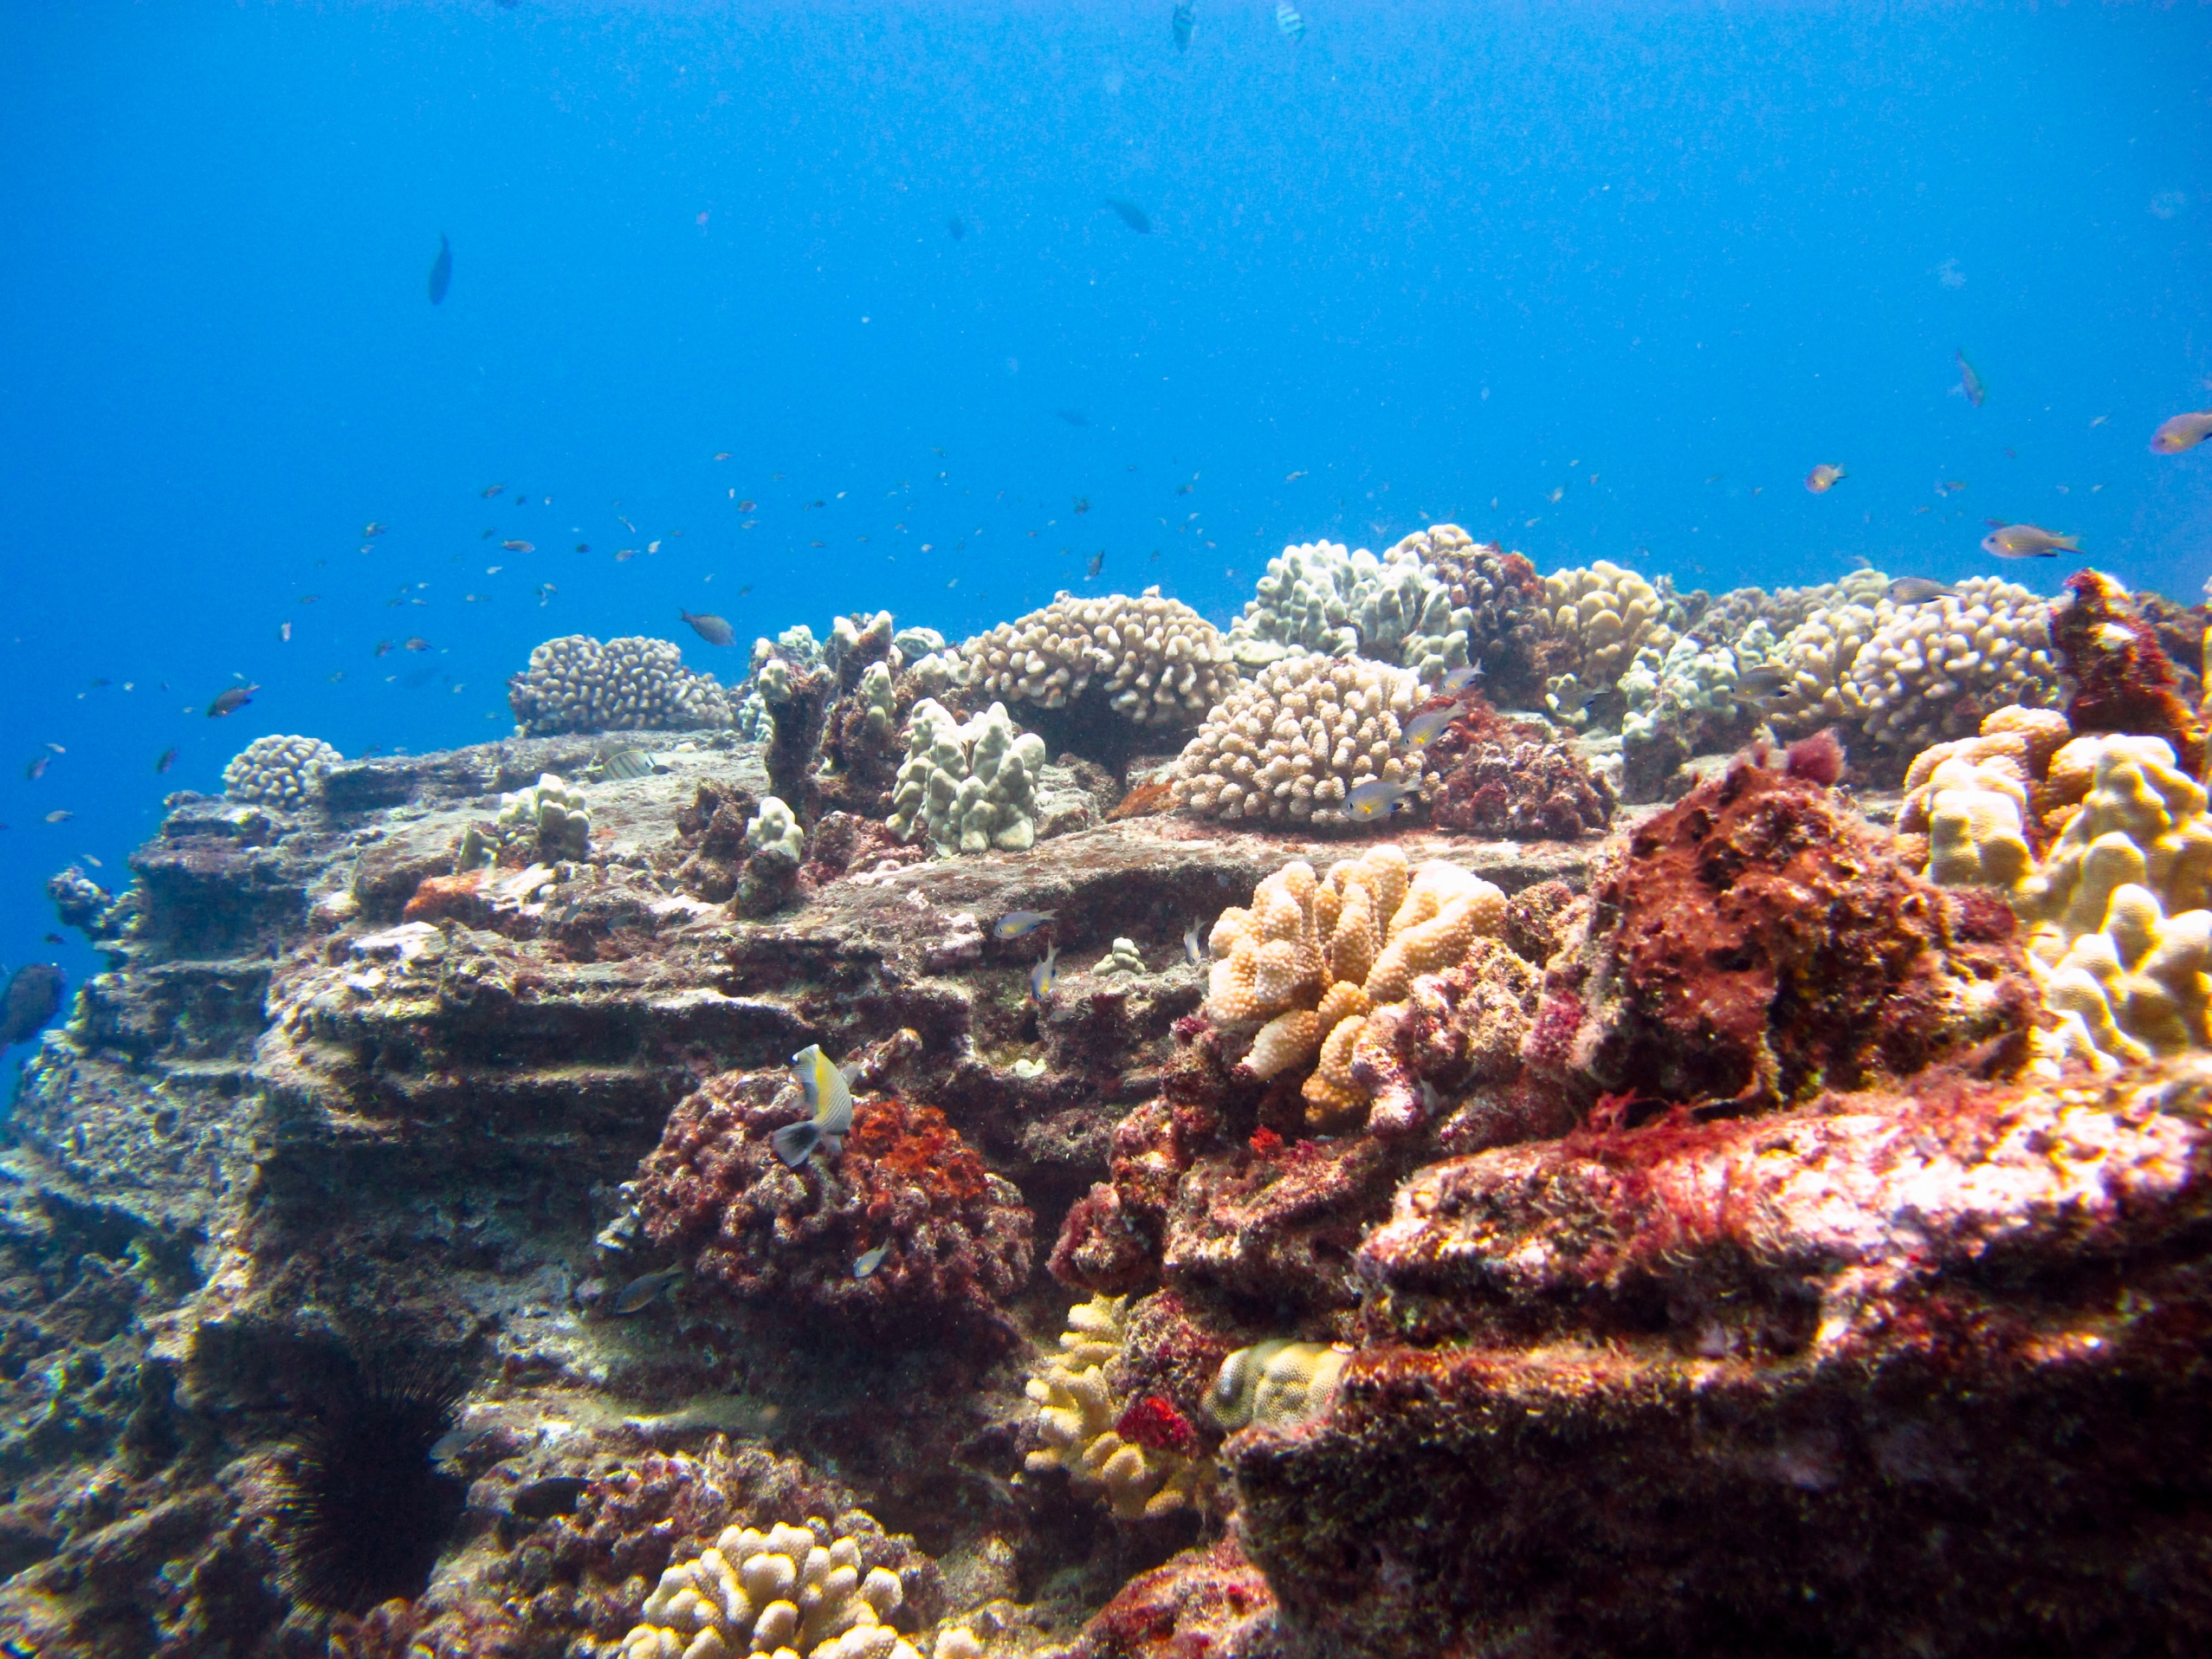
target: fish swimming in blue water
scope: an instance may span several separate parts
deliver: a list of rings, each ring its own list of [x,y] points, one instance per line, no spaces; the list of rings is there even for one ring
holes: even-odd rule
[[[2212,412],[2193,412],[2176,415],[2163,422],[2154,433],[2150,444],[2152,452],[2161,454],[2180,453],[2212,437]]]
[[[2005,524],[1992,519],[1993,532],[1982,540],[1982,549],[1997,556],[2012,559],[2056,557],[2060,550],[2079,552],[2077,535],[2060,535],[2032,524],[2023,523]]]
[[[1407,797],[1417,797],[1417,785],[1408,782],[1395,782],[1381,779],[1371,779],[1355,787],[1347,796],[1344,809],[1347,816],[1358,822],[1386,819],[1407,802]]]
[[[1301,39],[1306,29],[1306,23],[1301,14],[1286,0],[1280,0],[1275,10],[1276,23],[1281,34],[1294,42]]]
[[[1148,217],[1141,207],[1125,199],[1110,198],[1105,199],[1104,205],[1116,213],[1130,230],[1139,234],[1150,234],[1151,227]]]
[[[1982,379],[1969,360],[1965,359],[1962,349],[1955,350],[1955,357],[1960,377],[1960,390],[1971,406],[1978,409],[1983,405],[1986,395],[1986,387]]]
[[[776,1130],[770,1139],[776,1156],[788,1167],[795,1170],[804,1165],[818,1146],[834,1155],[841,1149],[843,1139],[851,1130],[853,1111],[850,1086],[844,1074],[825,1056],[818,1045],[810,1045],[792,1057],[792,1070],[804,1092],[812,1114],[807,1120]]]
[[[1057,943],[1049,948],[1047,956],[1031,969],[1030,987],[1032,998],[1041,1007],[1050,999],[1057,979]]]
[[[1172,21],[1173,36],[1178,50],[1187,52],[1190,45],[1194,21],[1194,9],[1192,0],[1178,0],[1173,10]]]
[[[963,240],[967,234],[967,228],[961,219],[957,215],[948,217],[946,226],[948,236],[956,242]]]
[[[855,1260],[853,1272],[855,1279],[865,1279],[873,1274],[887,1257],[890,1246],[887,1241],[877,1245],[864,1253]]]
[[[734,632],[730,624],[719,615],[709,613],[692,613],[680,607],[679,617],[708,644],[716,646],[728,646],[734,643]]]
[[[453,264],[450,243],[444,233],[441,232],[439,251],[435,259],[428,277],[428,298],[434,306],[441,303],[446,295],[450,285]]]
[[[1445,675],[1439,684],[1439,690],[1446,695],[1457,697],[1485,677],[1485,670],[1482,661],[1478,659],[1471,664],[1453,670]]]
[[[1017,910],[1002,916],[993,926],[993,937],[1002,942],[1024,936],[1053,918],[1055,912]]]
[[[1429,710],[1413,717],[1404,729],[1404,738],[1407,747],[1416,750],[1424,749],[1443,734],[1458,711],[1455,708]]]

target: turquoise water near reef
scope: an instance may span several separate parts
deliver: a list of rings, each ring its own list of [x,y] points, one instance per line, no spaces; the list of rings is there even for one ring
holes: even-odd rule
[[[346,749],[447,747],[507,732],[503,680],[549,635],[660,632],[731,681],[754,635],[866,606],[960,637],[1072,590],[1166,589],[1226,625],[1282,544],[1323,536],[1375,548],[1441,518],[1523,550],[1544,570],[1605,557],[1705,588],[1830,580],[1859,561],[1947,579],[1995,567],[1976,546],[1989,515],[2076,533],[2098,566],[2191,600],[2212,570],[2212,447],[2168,459],[2144,447],[2162,418],[2212,398],[2212,10],[2148,7],[1305,4],[1296,38],[1262,0],[1196,0],[1188,50],[1177,49],[1169,4],[287,3],[0,5],[0,437],[6,583],[0,963],[88,954],[46,945],[45,876],[90,854],[113,885],[171,787],[217,788],[223,762],[257,735],[305,732]],[[740,644],[715,651],[676,621],[678,607],[728,616]],[[262,688],[228,720],[201,711],[240,676]],[[1961,349],[1988,387],[1980,408],[1957,392]],[[1849,476],[1821,496],[1801,482],[1821,462]],[[2067,565],[2003,567],[2050,592]],[[451,247],[450,288],[429,298],[441,236]]]

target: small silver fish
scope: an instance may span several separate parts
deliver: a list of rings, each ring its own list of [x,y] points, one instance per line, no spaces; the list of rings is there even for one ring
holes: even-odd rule
[[[2003,558],[2056,557],[2060,550],[2079,552],[2078,537],[2059,535],[2032,524],[2016,523],[1998,526],[1980,543],[1984,551]]]
[[[890,1248],[889,1242],[876,1245],[856,1259],[853,1270],[856,1280],[868,1278],[879,1267],[886,1258]]]
[[[610,1306],[615,1316],[632,1316],[649,1306],[685,1276],[685,1268],[673,1267],[640,1276],[631,1281],[618,1293]]]
[[[1485,677],[1485,669],[1480,658],[1470,665],[1452,670],[1445,676],[1439,684],[1439,689],[1444,694],[1457,697]]]
[[[1740,694],[1751,697],[1763,697],[1777,691],[1790,677],[1790,671],[1783,666],[1769,664],[1754,664],[1738,673],[1736,688]]]
[[[1457,710],[1447,709],[1427,711],[1413,717],[1404,729],[1404,739],[1407,747],[1415,750],[1424,749],[1446,731]]]
[[[1207,952],[1200,933],[1200,926],[1198,919],[1193,919],[1183,936],[1187,959],[1193,965],[1203,966],[1207,959]]]
[[[818,1045],[810,1045],[792,1058],[792,1072],[804,1091],[812,1114],[809,1119],[779,1129],[770,1137],[775,1155],[790,1169],[803,1167],[818,1146],[835,1155],[851,1130],[853,1110],[850,1086],[843,1073],[825,1056]]]
[[[433,1442],[429,1450],[430,1460],[435,1464],[444,1464],[456,1460],[488,1431],[484,1426],[473,1428],[457,1427],[450,1430]]]
[[[1885,596],[1894,604],[1901,606],[1917,605],[1945,597],[1957,598],[1957,591],[1955,587],[1941,584],[1926,578],[1907,577],[1893,580],[1885,590]]]
[[[652,775],[655,769],[654,757],[644,749],[624,749],[604,757],[598,764],[599,775],[605,781],[631,781]]]
[[[1031,911],[1017,911],[1003,915],[993,927],[993,939],[1002,942],[1024,936],[1053,918],[1055,913]]]
[[[1047,956],[1034,966],[1030,974],[1031,995],[1041,1006],[1047,1001],[1052,992],[1057,977],[1057,943],[1048,949]]]
[[[1388,818],[1410,797],[1418,797],[1418,786],[1409,782],[1394,782],[1381,779],[1371,779],[1355,787],[1346,797],[1345,815],[1356,821],[1369,821]]]

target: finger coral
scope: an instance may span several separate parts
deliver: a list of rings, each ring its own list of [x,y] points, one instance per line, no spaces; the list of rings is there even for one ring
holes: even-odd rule
[[[670,1112],[658,1148],[642,1163],[632,1200],[654,1248],[690,1263],[696,1284],[714,1287],[742,1303],[799,1317],[836,1319],[870,1336],[903,1340],[941,1327],[948,1316],[981,1326],[996,1325],[996,1306],[1028,1279],[1034,1218],[1011,1183],[991,1172],[937,1109],[894,1099],[862,1099],[833,1170],[785,1167],[769,1146],[771,1132],[805,1116],[805,1104],[786,1073],[728,1073],[710,1079]],[[857,1274],[855,1262],[878,1246],[886,1250],[871,1273]]]
[[[527,668],[509,680],[508,701],[522,734],[532,736],[635,729],[677,729],[728,726],[734,718],[728,697],[714,677],[684,669],[680,648],[671,642],[646,637],[618,638],[603,643],[588,636],[571,635],[547,641],[534,648]]]
[[[1986,716],[1976,736],[1935,745],[1915,757],[1906,772],[1897,827],[1900,858],[1942,885],[1984,885],[2012,889],[2028,873],[2023,860],[2054,836],[2065,816],[2087,790],[2084,749],[2053,774],[2054,757],[2067,748],[2072,733],[2066,717],[2054,710],[2007,707]]]
[[[1176,806],[1204,816],[1338,826],[1349,821],[1342,807],[1350,791],[1366,781],[1406,781],[1419,772],[1400,753],[1402,723],[1418,701],[1419,682],[1407,671],[1367,661],[1298,655],[1267,667],[1209,714],[1177,761],[1172,787]]]
[[[1264,1022],[1245,1063],[1255,1076],[1269,1078],[1318,1059],[1303,1092],[1314,1120],[1340,1123],[1365,1105],[1368,1096],[1352,1074],[1352,1047],[1363,1025],[1381,1006],[1403,1001],[1414,978],[1460,961],[1477,936],[1496,936],[1504,925],[1507,903],[1497,887],[1455,865],[1434,860],[1413,869],[1394,845],[1382,844],[1332,866],[1324,880],[1300,860],[1261,880],[1250,909],[1232,906],[1217,919],[1210,936],[1209,1015],[1225,1026]]]
[[[1134,1403],[1116,1397],[1105,1373],[1128,1338],[1127,1298],[1100,1294],[1070,1310],[1059,1354],[1026,1383],[1026,1392],[1038,1405],[1037,1428],[1042,1444],[1026,1455],[1030,1470],[1064,1468],[1077,1484],[1101,1487],[1115,1516],[1126,1521],[1164,1514],[1199,1501],[1210,1477],[1210,1462],[1170,1443],[1180,1437],[1144,1432],[1126,1438],[1120,1425],[1142,1426],[1128,1416]]]
[[[779,1522],[765,1533],[753,1527],[728,1527],[692,1561],[668,1568],[643,1604],[639,1624],[623,1639],[618,1659],[736,1659],[736,1656],[794,1654],[808,1659],[920,1659],[916,1649],[888,1623],[903,1600],[899,1576],[880,1566],[863,1570],[859,1546],[851,1536],[829,1539],[828,1523],[817,1520],[804,1526]]]
[[[1579,725],[1585,702],[1608,695],[1646,645],[1665,651],[1686,619],[1680,606],[1637,574],[1601,560],[1588,567],[1561,570],[1543,578],[1551,634],[1571,648],[1570,666],[1547,685],[1547,704],[1557,717]]]
[[[1001,702],[963,723],[935,699],[925,698],[915,704],[910,719],[908,756],[896,773],[889,827],[903,840],[922,830],[940,855],[1027,850],[1036,839],[1038,813],[1035,786],[1046,760],[1045,745],[1035,734],[1018,732]]]
[[[456,861],[456,871],[484,869],[496,865],[582,859],[590,852],[591,820],[584,794],[548,772],[527,789],[502,794],[495,819],[472,824],[465,833]]]
[[[1136,599],[1117,594],[1083,599],[1062,593],[1051,606],[973,638],[962,649],[969,685],[982,697],[1029,703],[1051,710],[1067,707],[1095,690],[1118,717],[1140,727],[1174,729],[1192,726],[1225,696],[1235,681],[1235,671],[1220,633],[1197,612],[1150,587]]]
[[[1676,1099],[1775,1106],[1825,1088],[1855,1088],[1913,1074],[1947,1053],[1989,1043],[1983,1064],[2014,1068],[2025,1062],[2036,999],[2011,915],[2002,901],[1946,892],[1903,868],[1888,835],[1865,823],[1828,788],[1746,758],[1640,826],[1596,873],[1580,932],[1550,963],[1546,1005],[1580,1006],[1580,1029],[1566,1042],[1539,1015],[1523,1053],[1562,1078]]]
[[[339,750],[320,740],[303,736],[270,736],[256,739],[226,764],[223,775],[225,795],[231,800],[295,811],[309,804],[319,794],[323,775],[343,759]]]

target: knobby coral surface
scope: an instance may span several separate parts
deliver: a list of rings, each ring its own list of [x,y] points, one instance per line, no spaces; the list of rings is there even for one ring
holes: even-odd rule
[[[625,637],[602,642],[588,636],[571,635],[544,642],[533,650],[527,668],[510,679],[508,700],[521,730],[528,735],[639,729],[679,729],[729,725],[734,717],[726,695],[713,677],[684,669],[680,648],[671,642],[647,637]]]
[[[1059,1352],[1028,1381],[1027,1392],[1038,1407],[1036,1421],[1040,1444],[1026,1455],[1029,1469],[1064,1468],[1078,1485],[1099,1488],[1116,1517],[1128,1520],[1161,1516],[1200,1500],[1210,1477],[1211,1460],[1191,1455],[1194,1448],[1182,1435],[1152,1432],[1161,1414],[1131,1410],[1141,1403],[1118,1397],[1109,1384],[1108,1368],[1118,1358],[1128,1336],[1127,1298],[1097,1294],[1070,1310]]]
[[[1610,823],[1616,801],[1612,784],[1537,723],[1502,719],[1478,696],[1462,701],[1452,723],[1423,752],[1424,767],[1433,774],[1431,816],[1439,826],[1486,837],[1521,839],[1569,839],[1603,831]]]
[[[962,648],[970,685],[982,696],[1061,710],[1095,690],[1117,716],[1137,726],[1170,729],[1192,726],[1220,700],[1235,681],[1235,670],[1219,632],[1188,606],[1161,597],[1155,586],[1134,599],[1120,594],[1080,599],[1063,593],[1051,606],[980,635]]]
[[[1349,792],[1371,779],[1396,783],[1417,779],[1418,768],[1401,754],[1402,723],[1417,703],[1419,681],[1407,671],[1360,659],[1329,659],[1310,655],[1294,657],[1268,666],[1211,713],[1179,758],[1172,787],[1176,806],[1207,817],[1334,826],[1349,822],[1343,807]]]

